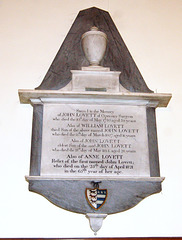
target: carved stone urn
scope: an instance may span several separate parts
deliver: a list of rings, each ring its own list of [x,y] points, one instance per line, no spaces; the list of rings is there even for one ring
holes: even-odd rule
[[[91,66],[98,66],[100,62],[104,56],[106,50],[107,42],[107,35],[104,33],[100,31],[99,31],[97,27],[92,27],[90,31],[86,32],[82,35],[82,47],[87,60],[88,60]]]

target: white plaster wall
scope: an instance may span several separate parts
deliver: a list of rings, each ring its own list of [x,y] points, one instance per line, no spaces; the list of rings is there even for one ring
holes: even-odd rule
[[[182,99],[182,85],[181,81],[182,69],[182,0],[64,0],[0,0],[0,87],[1,91],[0,98],[1,106],[0,129],[0,230],[0,237],[93,237],[93,234],[89,227],[88,221],[84,216],[66,211],[58,208],[39,195],[28,191],[28,184],[23,177],[29,173],[29,163],[31,136],[32,108],[28,105],[19,105],[18,89],[32,89],[38,86],[41,82],[76,16],[80,10],[95,6],[108,11],[113,19],[131,53],[147,84],[152,90],[163,93],[172,93],[173,97],[167,109],[157,109],[158,136],[161,171],[161,176],[165,176],[162,193],[151,196],[132,209],[125,212],[109,216],[104,221],[103,228],[98,232],[98,237],[136,237],[159,236],[182,236],[182,224],[181,220],[182,212],[182,142],[181,138],[182,130],[182,109],[181,105]]]

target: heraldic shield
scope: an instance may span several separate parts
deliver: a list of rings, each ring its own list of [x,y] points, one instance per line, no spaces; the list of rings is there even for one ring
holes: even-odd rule
[[[86,194],[86,198],[89,204],[93,209],[97,210],[103,206],[106,200],[107,196],[107,189],[97,189],[99,188],[91,189],[87,188],[85,194]]]

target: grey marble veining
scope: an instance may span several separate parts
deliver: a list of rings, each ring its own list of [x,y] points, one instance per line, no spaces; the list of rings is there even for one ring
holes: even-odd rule
[[[75,212],[84,214],[89,213],[94,213],[101,214],[99,213],[111,214],[127,210],[136,205],[142,200],[146,197],[152,194],[157,193],[161,191],[161,181],[152,181],[152,179],[145,180],[147,181],[142,180],[120,181],[115,180],[113,181],[102,180],[100,186],[101,189],[107,188],[108,192],[108,196],[106,201],[102,208],[95,210],[87,203],[85,196],[85,188],[92,188],[91,181],[85,180],[81,180],[77,181],[73,180],[29,180],[29,190],[42,195],[50,201],[56,205],[67,210]]]
[[[85,57],[80,43],[81,37],[85,32],[89,31],[91,27],[96,26],[99,30],[104,32],[107,36],[108,40],[107,46],[106,53],[104,57],[101,62],[101,66],[110,67],[111,71],[121,71],[120,82],[124,88],[132,92],[152,92],[147,86],[142,76],[133,59],[124,42],[113,21],[108,12],[94,7],[88,9],[80,11],[67,35],[64,41],[44,78],[40,86],[35,89],[40,90],[57,90],[66,86],[71,80],[71,74],[70,70],[80,70],[84,66],[88,66],[89,64]]]

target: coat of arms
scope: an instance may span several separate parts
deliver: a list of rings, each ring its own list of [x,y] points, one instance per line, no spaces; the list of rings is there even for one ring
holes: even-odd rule
[[[86,198],[89,204],[93,209],[97,210],[102,207],[106,200],[107,196],[107,189],[101,189],[97,188],[91,189],[87,188],[86,191]]]

